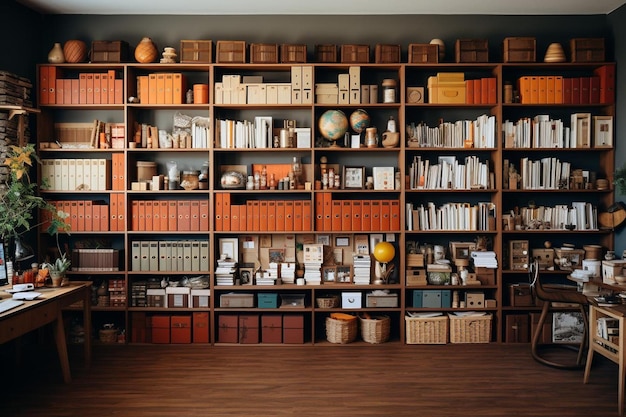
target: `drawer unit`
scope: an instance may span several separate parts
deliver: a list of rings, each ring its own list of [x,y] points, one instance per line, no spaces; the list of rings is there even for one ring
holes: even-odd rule
[[[341,307],[345,309],[357,309],[362,307],[362,296],[361,292],[342,292],[342,302]]]

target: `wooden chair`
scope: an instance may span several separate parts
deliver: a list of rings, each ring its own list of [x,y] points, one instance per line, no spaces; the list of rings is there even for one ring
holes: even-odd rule
[[[543,300],[543,306],[537,327],[534,332],[531,344],[531,350],[533,358],[537,361],[545,365],[561,369],[579,369],[583,367],[584,363],[584,352],[587,345],[588,319],[587,312],[587,308],[589,304],[588,298],[580,292],[574,286],[542,283],[541,277],[539,273],[539,268],[538,263],[535,259],[531,264],[529,271],[531,283],[531,287],[535,293],[538,299]],[[549,314],[554,311],[553,303],[577,304],[583,318],[584,324],[584,331],[582,341],[577,347],[578,354],[575,363],[561,363],[547,358],[541,355],[541,352],[549,347],[559,348],[563,347],[568,348],[576,348],[576,345],[564,344],[541,344],[540,339],[543,332],[543,327]]]

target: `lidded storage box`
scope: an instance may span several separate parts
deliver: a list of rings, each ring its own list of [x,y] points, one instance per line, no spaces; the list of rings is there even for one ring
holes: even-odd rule
[[[126,62],[128,59],[129,44],[124,41],[92,41],[90,59],[91,63],[117,63]]]
[[[377,44],[375,48],[375,63],[399,63],[401,59],[401,49],[400,45],[381,44]]]
[[[464,73],[437,73],[437,75],[428,78],[428,103],[464,104],[466,100],[466,94],[464,77]]]
[[[369,45],[345,44],[341,46],[341,63],[370,63],[370,52]]]
[[[254,43],[250,45],[250,63],[256,64],[263,63],[278,63],[278,44]]]
[[[455,43],[455,57],[457,63],[473,63],[488,62],[488,41],[485,39],[457,39]]]
[[[327,63],[337,63],[337,45],[331,44],[319,44],[321,45],[316,45],[315,50],[315,54],[316,62]]]
[[[216,63],[246,63],[246,41],[225,41],[221,40],[216,42]]]
[[[438,44],[409,44],[408,55],[408,63],[438,63],[439,59]]]
[[[575,38],[570,40],[571,58],[571,62],[603,62],[605,59],[605,51],[604,38]]]
[[[307,63],[307,46],[304,44],[299,45],[291,44],[282,44],[280,48],[280,58],[282,63]]]
[[[536,62],[536,38],[532,37],[508,37],[504,39],[503,46],[503,62]]]
[[[212,55],[212,40],[181,40],[180,45],[180,63],[211,63]]]

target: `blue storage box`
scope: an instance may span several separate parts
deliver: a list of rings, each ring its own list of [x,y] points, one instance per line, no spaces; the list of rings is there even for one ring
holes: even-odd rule
[[[450,290],[413,290],[413,308],[451,308],[451,294]]]
[[[278,308],[278,293],[257,293],[257,304],[258,308]]]

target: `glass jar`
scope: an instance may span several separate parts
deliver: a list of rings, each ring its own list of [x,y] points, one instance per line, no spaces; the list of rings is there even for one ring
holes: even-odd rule
[[[194,190],[199,189],[199,180],[200,170],[190,170],[188,171],[183,171],[182,176],[181,186],[186,190]]]
[[[175,190],[179,188],[180,178],[180,172],[178,169],[178,164],[174,161],[170,161],[165,165],[167,165],[168,189]]]
[[[396,103],[396,88],[397,82],[393,79],[385,79],[382,81],[383,93],[383,103]]]
[[[199,189],[208,189],[209,171],[209,162],[207,161],[205,162],[204,162],[201,168],[199,178]]]

